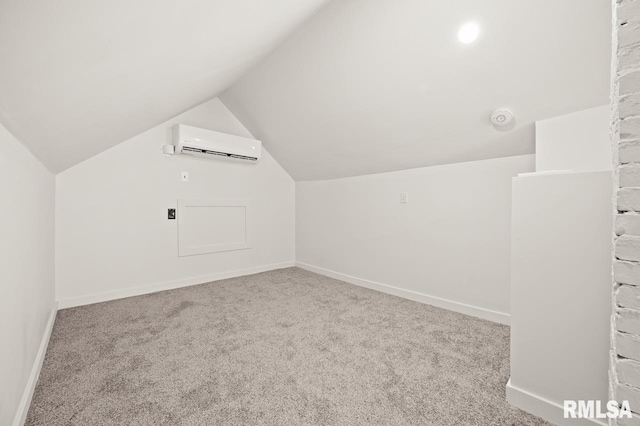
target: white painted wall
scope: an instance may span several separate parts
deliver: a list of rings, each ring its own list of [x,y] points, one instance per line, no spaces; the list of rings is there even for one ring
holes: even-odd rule
[[[160,155],[160,144],[170,143],[172,124],[180,123],[248,137],[252,136],[218,99],[214,99],[65,171],[56,176],[56,296],[62,307],[104,300],[189,284],[195,284],[234,274],[238,271],[245,273],[294,263],[295,184],[290,177],[265,150],[260,164],[249,165],[193,158],[179,155],[168,157]],[[179,198],[224,199],[250,199],[251,205],[252,249],[178,257],[177,220],[167,220],[167,208],[176,207]],[[181,182],[181,171],[189,171],[189,182]]]
[[[609,105],[604,105],[536,122],[536,171],[563,170],[572,170],[576,172],[611,170],[612,166],[611,142],[609,133],[610,111]]]
[[[55,177],[0,124],[0,201],[2,209],[0,256],[0,343],[0,425],[10,425],[19,407],[21,398],[27,386],[54,303],[54,209]]]
[[[296,259],[303,267],[392,293],[507,323],[510,310],[510,234],[511,180],[517,173],[533,171],[534,155],[525,155],[324,181],[296,182]],[[408,192],[409,204],[400,204],[400,192]]]
[[[597,172],[521,177],[513,180],[511,323],[511,379],[507,389],[508,400],[513,404],[557,424],[581,424],[563,420],[562,400],[607,400],[608,383],[609,329],[611,305],[601,302],[611,295],[612,176],[610,172]]]

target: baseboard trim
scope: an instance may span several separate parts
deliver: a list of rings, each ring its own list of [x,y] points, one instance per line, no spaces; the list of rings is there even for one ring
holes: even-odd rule
[[[55,320],[58,307],[57,302],[54,302],[35,359],[29,377],[19,404],[14,417],[13,426],[22,426],[26,419],[31,402],[40,373],[44,360]]]
[[[522,410],[539,417],[553,424],[560,426],[593,426],[597,425],[602,426],[608,425],[599,419],[568,419],[563,417],[564,411],[562,405],[512,385],[510,378],[506,386],[506,399],[512,405]]]
[[[128,288],[78,297],[58,300],[58,308],[63,309],[103,302],[125,298],[185,287],[231,278],[291,267],[295,266],[295,261],[265,265],[249,268],[218,273],[213,274],[163,282],[159,283]]]
[[[352,276],[301,262],[295,262],[296,266],[306,270],[360,286],[418,302],[481,318],[487,320],[507,325],[510,325],[510,315],[508,314],[495,311],[450,300],[408,290]]]

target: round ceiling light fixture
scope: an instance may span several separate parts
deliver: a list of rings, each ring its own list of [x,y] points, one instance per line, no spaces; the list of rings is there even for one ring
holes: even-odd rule
[[[473,22],[464,23],[460,28],[458,32],[458,38],[461,43],[465,44],[469,44],[475,41],[479,35],[480,29],[477,23]]]
[[[504,109],[498,109],[493,112],[491,116],[491,122],[496,126],[500,127],[504,127],[510,124],[514,117],[513,113],[510,110],[502,108]]]

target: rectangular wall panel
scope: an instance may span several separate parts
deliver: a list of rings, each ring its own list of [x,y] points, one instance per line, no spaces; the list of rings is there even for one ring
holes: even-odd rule
[[[593,108],[543,120],[536,121],[536,171],[567,170],[572,170],[576,172],[584,172],[612,170],[611,144],[609,135],[610,109],[609,104]]]
[[[560,425],[577,423],[562,418],[563,400],[594,400],[607,401],[608,389],[609,325],[612,305],[601,302],[611,297],[611,286],[612,182],[611,171],[597,172],[520,177],[513,179],[511,278],[511,374],[510,387],[517,390],[520,395],[534,395],[538,400],[525,405],[508,396],[508,401],[520,408]]]
[[[178,224],[179,256],[186,256],[209,253],[246,249],[251,248],[249,236],[249,200],[218,200],[184,199],[178,201]]]

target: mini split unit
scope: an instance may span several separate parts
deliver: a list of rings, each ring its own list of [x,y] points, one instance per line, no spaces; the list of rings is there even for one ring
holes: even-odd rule
[[[261,157],[261,141],[257,140],[189,126],[178,124],[173,127],[173,146],[163,146],[162,151],[165,154],[180,154],[193,156],[210,159],[227,160],[250,163],[257,163]]]

